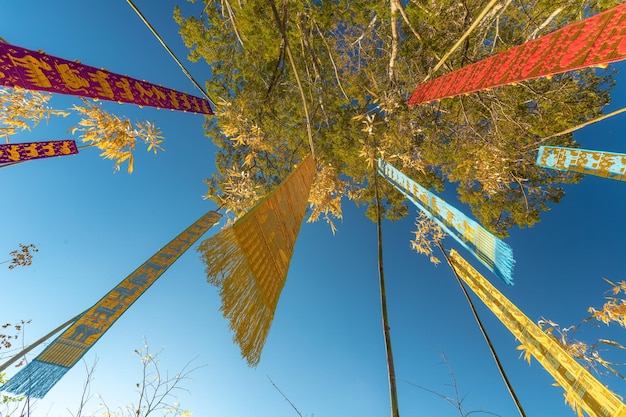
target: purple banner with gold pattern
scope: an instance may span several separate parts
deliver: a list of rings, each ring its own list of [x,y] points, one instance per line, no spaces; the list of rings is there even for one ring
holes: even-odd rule
[[[59,140],[57,141],[36,142],[26,143],[0,144],[0,163],[13,163],[36,159],[70,155],[79,153],[75,141],[71,140]]]
[[[82,64],[75,61],[70,61],[5,43],[0,42],[0,85],[11,87],[16,86],[31,90],[47,91],[53,93],[65,94],[146,106],[213,115],[213,112],[207,100],[174,90]]]

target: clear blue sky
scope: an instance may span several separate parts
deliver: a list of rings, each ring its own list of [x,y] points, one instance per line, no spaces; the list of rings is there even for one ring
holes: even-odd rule
[[[114,408],[133,401],[141,367],[133,352],[146,339],[153,349],[165,348],[160,366],[174,374],[189,360],[200,367],[179,397],[180,404],[203,417],[260,417],[295,416],[294,412],[266,378],[268,374],[302,412],[307,415],[376,417],[390,414],[378,290],[375,225],[348,201],[337,235],[333,237],[325,223],[304,224],[260,365],[255,370],[246,366],[220,312],[216,289],[207,284],[197,252],[189,251],[160,278],[84,357],[88,364],[99,358],[92,389]],[[2,233],[0,237],[0,254],[7,254],[20,243],[34,243],[40,248],[31,267],[0,271],[0,323],[32,319],[25,336],[29,343],[94,303],[162,246],[214,205],[202,199],[206,189],[202,180],[215,171],[212,140],[204,136],[202,116],[106,102],[107,110],[138,120],[155,120],[166,138],[165,152],[155,156],[138,150],[133,174],[113,173],[113,164],[100,158],[97,150],[85,150],[77,156],[29,162],[0,170]],[[447,265],[434,266],[409,249],[414,216],[383,226],[390,321],[398,382],[400,411],[403,416],[454,416],[456,411],[440,398],[415,388],[406,381],[452,396],[451,381],[439,353],[447,355],[468,410],[481,409],[505,416],[517,415],[469,309]],[[626,183],[586,176],[579,185],[568,187],[566,197],[533,228],[513,231],[508,241],[516,256],[515,287],[508,287],[468,256],[470,261],[534,321],[545,316],[564,325],[575,324],[585,317],[587,306],[601,306],[607,286],[601,279],[626,280],[624,251]],[[30,0],[0,3],[0,35],[8,42],[191,93],[197,92],[124,0],[103,2]],[[519,357],[514,338],[477,299],[478,308],[528,416],[573,415],[551,378],[534,359],[530,366]],[[85,376],[84,366],[76,365],[37,406],[34,416],[67,416],[76,409]],[[575,134],[583,148],[626,152],[623,134],[625,116],[619,116]],[[183,2],[136,0],[137,5],[181,58],[187,55],[171,15],[174,5]],[[76,119],[55,119],[13,139],[17,142],[63,139]],[[582,339],[600,335],[626,344],[623,329],[602,327],[581,332]],[[626,78],[620,75],[609,110],[625,106]],[[199,81],[210,76],[210,68],[201,63],[188,65]],[[56,96],[52,106],[63,109],[80,102],[76,98]],[[604,378],[611,388],[626,396],[626,385],[613,378]],[[185,15],[200,11],[201,4],[182,4]],[[95,398],[87,409],[96,411],[99,401]],[[453,202],[453,191],[443,197]],[[455,247],[449,237],[445,246]]]

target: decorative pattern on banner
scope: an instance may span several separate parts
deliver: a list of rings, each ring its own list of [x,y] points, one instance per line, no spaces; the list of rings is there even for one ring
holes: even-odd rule
[[[301,164],[280,186],[266,197],[230,227],[202,242],[198,248],[206,267],[208,282],[219,287],[222,301],[221,311],[229,321],[229,326],[234,332],[234,341],[240,346],[242,355],[252,367],[258,364],[265,341],[269,332],[281,291],[285,283],[291,258],[302,221],[304,217],[310,189],[316,169],[313,158],[309,155]]]
[[[27,143],[0,144],[0,163],[7,163],[20,162],[35,159],[46,158],[58,156],[64,156],[79,153],[75,141],[71,140],[60,140],[58,141],[35,142]]]
[[[536,161],[537,165],[542,167],[565,171],[571,171],[598,176],[615,180],[626,181],[626,154],[604,152],[579,149],[548,146],[541,146]]]
[[[626,58],[626,4],[622,4],[589,18],[569,25],[552,33],[533,40],[462,68],[418,86],[409,100],[409,105],[414,105],[522,81],[592,66],[601,66]]]
[[[611,392],[570,356],[559,344],[546,334],[490,283],[453,249],[450,256],[451,264],[460,277],[536,359],[555,379],[559,385],[565,389],[567,398],[571,399],[592,417],[607,417],[626,416],[626,406]]]
[[[208,212],[149,259],[107,294],[76,321],[31,362],[0,388],[0,390],[41,399],[63,376],[97,341],[126,310],[203,234],[221,218],[220,213]]]
[[[100,69],[5,43],[0,42],[0,85],[11,87],[19,86],[25,89],[47,91],[53,93],[65,94],[146,106],[213,115],[213,112],[207,100],[174,90],[110,72],[104,69]]]
[[[513,285],[512,273],[514,262],[512,248],[461,212],[414,181],[380,158],[378,164],[378,172],[411,201],[425,214],[440,225],[443,229],[476,257],[482,263],[509,285]]]

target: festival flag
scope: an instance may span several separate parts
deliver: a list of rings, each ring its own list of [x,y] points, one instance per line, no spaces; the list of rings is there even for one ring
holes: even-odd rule
[[[538,166],[563,171],[571,171],[598,176],[615,180],[626,181],[626,154],[604,152],[571,148],[567,148],[550,146],[541,146],[539,150],[536,162]]]
[[[457,70],[418,86],[409,100],[409,105],[416,105],[432,101],[540,77],[593,66],[604,66],[609,63],[626,59],[626,4],[622,4],[591,17],[564,27],[556,31]]]
[[[79,153],[75,141],[71,140],[59,140],[57,141],[36,142],[26,143],[0,144],[0,163],[12,163],[21,162],[34,159],[46,158],[58,156],[64,156]]]
[[[411,201],[425,214],[439,225],[460,244],[467,249],[483,264],[509,285],[513,285],[513,278],[512,273],[514,262],[512,249],[504,242],[485,229],[479,224],[423,187],[383,160],[378,158],[378,172]]]
[[[41,399],[81,358],[129,307],[204,233],[220,219],[220,213],[209,211],[139,267],[88,310],[31,362],[23,368],[5,384],[1,386],[0,390]]]
[[[451,264],[458,275],[474,292],[520,342],[527,351],[554,377],[558,384],[564,388],[566,397],[568,403],[578,405],[592,417],[601,417],[626,416],[626,405],[622,403],[620,399],[592,376],[588,371],[574,360],[558,343],[545,333],[520,310],[456,252],[452,249],[450,257]]]
[[[221,311],[229,321],[229,326],[234,332],[234,340],[240,347],[242,355],[252,367],[257,365],[274,316],[279,297],[286,280],[289,265],[301,224],[305,213],[310,189],[315,173],[314,159],[310,156],[303,160],[299,167],[279,186],[231,226],[202,242],[197,249],[206,265],[206,271],[209,283],[219,287],[222,301]]]
[[[47,91],[53,93],[65,94],[146,106],[199,113],[212,115],[213,113],[208,100],[150,83],[78,63],[6,43],[0,42],[0,85],[11,87],[16,86],[31,90]]]

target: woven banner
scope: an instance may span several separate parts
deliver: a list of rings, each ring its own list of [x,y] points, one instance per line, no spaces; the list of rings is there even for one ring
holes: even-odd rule
[[[310,155],[300,165],[282,184],[230,227],[202,242],[198,249],[205,264],[209,283],[219,286],[222,303],[221,310],[229,322],[229,326],[234,332],[234,341],[240,346],[242,355],[252,367],[257,365],[272,322],[281,291],[285,283],[291,258],[302,221],[304,217],[310,189],[316,170],[314,159]]]
[[[472,253],[477,259],[509,285],[513,285],[513,278],[512,273],[514,262],[512,248],[461,212],[414,181],[385,161],[378,159],[378,172],[411,201],[425,214],[442,227],[444,231]]]
[[[626,154],[604,152],[579,149],[548,146],[541,146],[539,150],[536,162],[538,166],[563,171],[571,171],[598,176],[615,180],[626,181]]]
[[[53,93],[65,94],[146,106],[213,115],[212,110],[207,100],[174,90],[82,64],[75,61],[70,61],[5,43],[0,42],[0,85],[11,87],[16,86],[31,90],[47,91]]]
[[[626,406],[611,392],[578,363],[554,340],[546,334],[509,300],[493,286],[453,249],[450,256],[451,264],[461,278],[520,342],[566,391],[566,398],[586,411],[591,417],[603,417],[626,416]]]
[[[27,143],[0,144],[0,163],[7,163],[20,162],[35,159],[69,155],[79,153],[75,141],[71,140],[60,140],[58,141],[35,142]]]
[[[592,66],[601,66],[626,58],[626,4],[622,4],[594,16],[569,25],[552,33],[530,41],[440,77],[418,86],[409,100],[409,105],[414,105],[522,81]]]
[[[221,215],[215,212],[208,212],[150,258],[115,287],[76,321],[31,362],[8,381],[0,390],[41,399],[81,358],[128,308],[203,234],[220,219]]]

